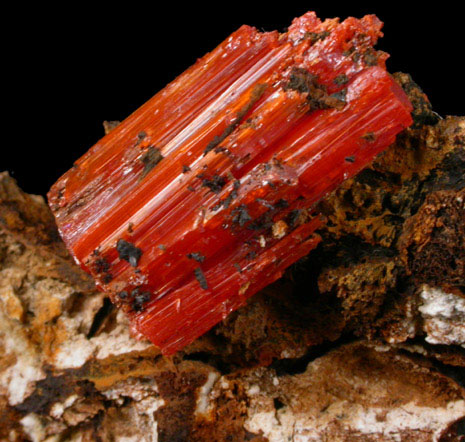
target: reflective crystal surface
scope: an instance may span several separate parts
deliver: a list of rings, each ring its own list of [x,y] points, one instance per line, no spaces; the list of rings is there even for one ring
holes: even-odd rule
[[[110,294],[112,301],[130,315],[134,331],[147,337],[167,354],[172,354],[191,342],[244,303],[246,299],[281,276],[287,267],[308,253],[320,240],[314,233],[322,221],[314,210],[315,204],[344,180],[354,175],[392,142],[400,131],[411,124],[411,105],[402,90],[385,70],[386,54],[373,49],[383,24],[374,16],[355,19],[321,21],[311,12],[294,20],[287,33],[263,33],[244,25],[126,119],[89,150],[50,190],[49,201],[63,239],[78,263],[95,278],[98,287]]]

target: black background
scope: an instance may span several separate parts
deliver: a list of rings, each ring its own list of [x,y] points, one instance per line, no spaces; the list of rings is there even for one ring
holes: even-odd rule
[[[122,120],[208,51],[212,49],[242,24],[249,24],[266,31],[275,30],[284,31],[294,17],[314,8],[320,18],[353,16],[360,17],[368,13],[376,13],[385,23],[384,36],[377,48],[390,52],[388,68],[391,72],[400,71],[409,72],[428,95],[436,111],[442,115],[464,114],[464,26],[460,12],[445,2],[419,8],[391,1],[359,3],[309,2],[285,2],[281,4],[242,2],[183,5],[179,3],[165,4],[151,3],[149,7],[132,2],[119,6],[115,4],[97,8],[70,3],[65,7],[18,7],[16,11],[3,15],[3,107],[8,116],[3,118],[4,124],[0,160],[0,170],[8,170],[28,193],[43,194],[76,159],[103,136],[102,120]]]

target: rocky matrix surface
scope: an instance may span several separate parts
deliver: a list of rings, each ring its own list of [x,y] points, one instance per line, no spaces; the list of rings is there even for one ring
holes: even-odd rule
[[[130,336],[127,320],[93,284],[92,280],[73,263],[58,235],[53,218],[42,197],[24,194],[6,172],[0,175],[0,440],[10,441],[326,441],[456,441],[464,434],[465,400],[465,118],[456,117],[439,118],[408,74],[395,74],[414,105],[415,125],[402,133],[396,143],[357,176],[346,182],[319,206],[327,221],[318,231],[322,240],[316,249],[286,272],[283,278],[250,299],[246,305],[172,358],[165,358],[147,341],[138,341]]]

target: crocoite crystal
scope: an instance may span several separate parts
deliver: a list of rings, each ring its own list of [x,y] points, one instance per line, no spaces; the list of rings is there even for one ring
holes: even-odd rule
[[[137,333],[147,337],[169,355],[188,344],[243,304],[252,295],[281,276],[284,270],[315,247],[320,239],[314,233],[321,221],[313,209],[316,202],[366,165],[395,139],[396,134],[411,124],[411,106],[405,94],[385,70],[386,54],[373,49],[383,24],[372,14],[361,19],[349,18],[341,23],[336,19],[320,21],[312,11],[294,20],[287,33],[262,33],[248,26],[243,26],[130,116],[89,150],[51,189],[48,197],[63,239],[78,263],[95,278],[97,286],[110,294],[112,301],[127,312]]]

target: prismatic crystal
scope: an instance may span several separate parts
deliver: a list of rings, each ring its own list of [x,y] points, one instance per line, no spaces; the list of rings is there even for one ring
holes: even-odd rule
[[[383,24],[375,17],[319,20],[312,11],[294,20],[287,33],[261,33],[248,26],[243,26],[120,124],[88,151],[50,190],[49,202],[64,240],[77,262],[94,277],[98,287],[110,294],[112,301],[129,315],[135,332],[147,337],[169,355],[191,342],[244,303],[246,299],[281,276],[284,270],[315,247],[320,239],[314,233],[321,221],[314,209],[315,204],[344,180],[354,175],[392,142],[400,131],[411,124],[411,105],[402,90],[385,70],[387,54],[373,49]]]

